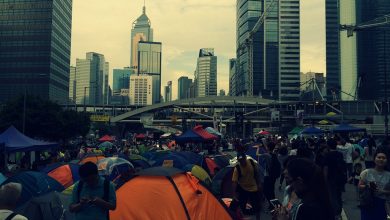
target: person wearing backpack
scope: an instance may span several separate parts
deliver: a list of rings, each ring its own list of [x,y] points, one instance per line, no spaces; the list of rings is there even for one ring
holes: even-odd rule
[[[98,175],[98,170],[96,164],[88,162],[79,167],[80,181],[75,184],[72,195],[72,203],[69,208],[70,211],[75,213],[75,220],[109,220],[109,210],[115,210],[116,204],[115,185],[108,180],[103,178]]]
[[[232,178],[233,186],[233,192],[238,194],[238,198],[235,194],[234,199],[238,201],[241,211],[246,215],[256,215],[256,219],[258,220],[260,219],[261,199],[261,188],[259,179],[258,168],[257,164],[251,159],[247,159],[246,153],[239,153],[237,157],[239,163],[238,163],[234,169]],[[250,210],[246,209],[246,205],[249,200],[252,207]]]
[[[340,218],[342,210],[342,193],[345,189],[345,185],[347,182],[347,166],[342,153],[337,150],[337,142],[333,139],[328,139],[327,144],[330,151],[325,155],[324,162],[324,167],[323,169],[325,177],[328,183],[329,192],[332,206],[336,216],[334,217]]]
[[[1,186],[0,191],[0,220],[27,220],[27,218],[23,216],[12,211],[13,210],[15,210],[18,201],[21,195],[22,191],[22,185],[18,183],[15,183],[11,182]]]

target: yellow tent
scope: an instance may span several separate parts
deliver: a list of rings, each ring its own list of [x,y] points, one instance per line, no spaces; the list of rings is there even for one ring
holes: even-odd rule
[[[335,116],[338,114],[334,112],[328,112],[326,115],[326,116],[331,117]]]

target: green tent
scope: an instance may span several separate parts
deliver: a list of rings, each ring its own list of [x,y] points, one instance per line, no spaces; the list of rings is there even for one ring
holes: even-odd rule
[[[296,127],[289,132],[288,135],[299,135],[300,133],[304,128],[305,127],[298,126]]]

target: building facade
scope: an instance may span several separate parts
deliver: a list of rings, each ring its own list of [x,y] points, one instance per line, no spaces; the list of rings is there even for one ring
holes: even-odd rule
[[[364,100],[385,100],[385,98],[389,96],[390,91],[389,87],[390,83],[390,58],[389,60],[390,52],[390,28],[387,24],[386,26],[381,26],[374,28],[361,30],[356,33],[358,49],[358,76],[357,80],[358,88],[358,98]],[[372,1],[364,0],[356,0],[357,10],[357,23],[359,24],[368,22],[382,16],[390,14],[390,1],[384,0],[376,0],[374,5]],[[387,89],[387,95],[384,93]]]
[[[35,1],[9,0],[4,0],[0,2],[0,66],[0,102],[4,102],[26,93],[61,103],[67,103],[69,95],[69,84],[70,62],[72,11],[72,0],[57,0]]]
[[[151,24],[150,20],[146,14],[146,8],[144,5],[142,15],[136,19],[133,23],[131,33],[131,37],[130,42],[131,40],[130,59],[130,67],[134,69],[137,73],[138,65],[138,43],[141,41],[147,41],[152,42],[153,40],[153,29],[151,28]]]
[[[178,79],[178,100],[185,99],[187,99],[191,97],[190,94],[190,88],[192,83],[192,79],[188,79],[190,78],[183,76]]]
[[[130,78],[129,100],[130,105],[141,105],[139,106],[152,105],[153,103],[153,77],[149,75],[131,75]]]
[[[229,92],[230,96],[237,96],[237,74],[236,67],[237,59],[234,58],[229,60]]]
[[[70,103],[76,103],[76,87],[77,83],[76,78],[77,70],[76,72],[76,67],[71,66],[70,69],[69,87],[69,99]]]
[[[259,96],[264,98],[291,101],[299,99],[300,57],[300,0],[285,1],[263,0],[259,1],[249,0],[237,0],[237,49],[236,74],[231,74],[231,80],[232,94],[240,96]],[[258,30],[254,30],[255,24],[263,13],[266,13],[264,21]]]
[[[121,90],[124,89],[129,89],[130,77],[130,75],[134,74],[134,70],[130,68],[124,68],[122,69],[113,69],[113,88],[112,86],[113,94],[115,95],[120,94]]]
[[[109,99],[104,95],[108,93],[108,82],[105,81],[108,80],[108,75],[109,63],[105,61],[104,55],[93,52],[86,53],[86,59],[76,59],[76,72],[77,70],[76,79],[76,104],[82,104],[97,105],[106,104],[106,100]]]
[[[196,95],[198,97],[217,96],[217,56],[214,55],[214,48],[204,48],[200,49],[199,56],[197,62],[197,67],[195,73]]]
[[[153,104],[160,103],[161,91],[161,66],[162,48],[162,44],[159,42],[152,42],[140,41],[138,44],[138,75],[144,75],[144,74],[152,76],[153,86]]]
[[[164,92],[164,96],[165,102],[169,102],[172,101],[172,81],[168,81],[167,86],[165,86]]]
[[[327,92],[328,100],[339,99],[340,97],[341,81],[340,66],[340,32],[339,27],[340,23],[339,8],[340,10],[339,0],[325,0],[326,29],[326,78]]]

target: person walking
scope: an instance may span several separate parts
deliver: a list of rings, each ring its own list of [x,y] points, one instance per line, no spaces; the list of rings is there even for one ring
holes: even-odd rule
[[[258,220],[260,219],[261,197],[261,188],[259,180],[258,167],[256,163],[252,160],[247,158],[246,153],[238,153],[237,160],[238,158],[238,163],[234,169],[232,179],[233,185],[234,199],[238,200],[241,211],[246,215],[256,215],[256,219]],[[248,200],[252,207],[250,210],[246,209],[246,205]],[[237,197],[236,192],[238,195]]]
[[[315,163],[308,159],[302,158],[298,158],[289,162],[287,166],[287,175],[290,180],[292,189],[300,200],[301,200],[293,216],[289,215],[285,208],[281,207],[278,207],[275,213],[276,220],[287,220],[291,219],[298,220],[333,220],[335,219],[332,206],[331,205],[328,191],[322,170]]]
[[[13,211],[16,207],[18,201],[21,195],[22,191],[22,185],[18,183],[11,183],[13,182],[1,186],[0,191],[0,220],[27,220],[27,218],[21,215],[14,212]]]
[[[360,191],[367,190],[373,193],[372,195],[372,199],[373,204],[370,206],[361,207],[361,220],[387,220],[386,206],[386,202],[390,197],[390,190],[387,185],[390,184],[390,172],[386,171],[385,168],[387,164],[387,156],[384,150],[378,149],[374,154],[374,159],[375,167],[364,170],[361,174],[360,181],[358,187]]]
[[[75,184],[72,195],[72,203],[69,208],[70,211],[75,213],[75,220],[109,220],[109,210],[115,210],[116,206],[116,202],[115,187],[113,183],[103,178],[98,175],[98,170],[97,165],[91,162],[88,162],[79,167],[80,181]]]

